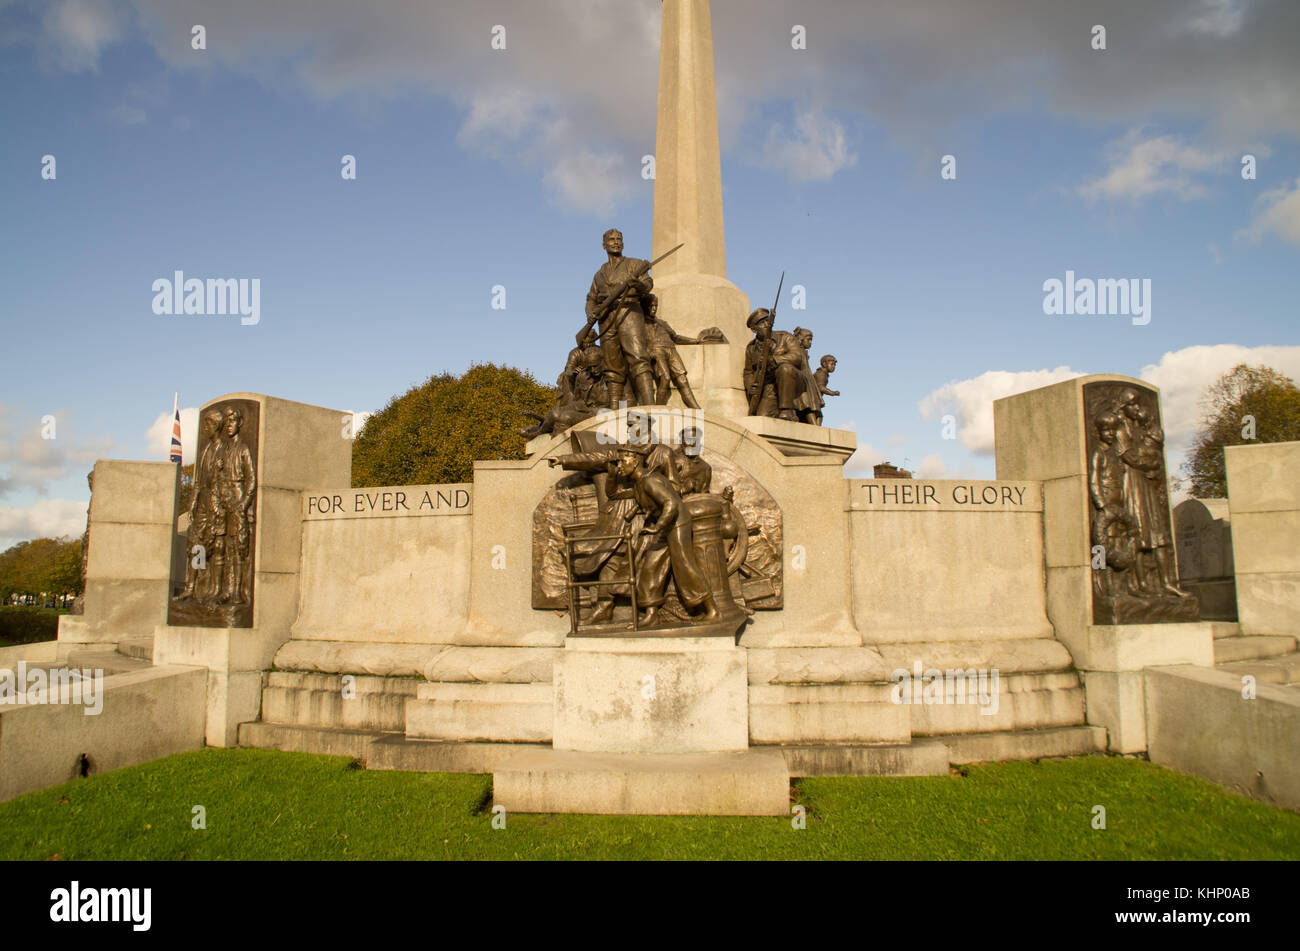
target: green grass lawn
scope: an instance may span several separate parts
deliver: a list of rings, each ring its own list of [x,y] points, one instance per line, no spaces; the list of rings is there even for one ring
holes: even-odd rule
[[[1212,784],[1134,759],[1098,757],[972,766],[963,775],[917,778],[812,778],[798,781],[794,800],[807,809],[806,829],[795,830],[789,818],[643,817],[509,815],[504,829],[492,828],[489,776],[364,771],[343,758],[246,749],[210,749],[176,756],[55,787],[0,804],[0,859],[599,859],[1300,859],[1300,816],[1234,795]],[[195,805],[206,808],[206,830],[191,828]],[[1092,828],[1094,805],[1106,807],[1106,829]]]

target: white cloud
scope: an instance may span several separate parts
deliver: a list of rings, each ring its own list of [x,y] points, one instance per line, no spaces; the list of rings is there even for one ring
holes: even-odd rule
[[[1138,376],[1160,389],[1163,423],[1170,454],[1184,452],[1198,430],[1202,414],[1201,401],[1208,386],[1218,378],[1238,364],[1263,365],[1273,368],[1300,382],[1300,346],[1263,346],[1251,347],[1229,344],[1208,346],[1193,346],[1164,354],[1158,363],[1143,367]],[[1171,457],[1169,464],[1170,471],[1174,473],[1177,469]]]
[[[18,541],[46,537],[79,537],[84,532],[88,502],[65,499],[42,499],[24,507],[10,507],[0,506],[0,546],[7,548]]]
[[[167,461],[169,456],[174,418],[172,412],[165,412],[157,417],[145,433],[149,453],[152,461]],[[194,463],[198,432],[199,407],[181,407],[182,451],[183,465]]]
[[[943,479],[949,477],[949,471],[940,454],[935,453],[926,455],[916,467],[914,473],[917,478],[934,479]]]
[[[89,471],[95,460],[108,456],[113,443],[107,436],[85,440],[76,432],[74,412],[59,409],[39,416],[25,411],[19,414],[11,407],[0,404],[0,465],[5,469],[0,474],[0,498],[22,489],[31,489],[41,495],[49,494],[49,483],[58,481],[76,473]]]
[[[1237,364],[1266,365],[1300,381],[1300,346],[1247,346],[1225,344],[1189,347],[1164,354],[1158,363],[1145,366],[1135,376],[1160,389],[1162,422],[1165,431],[1168,473],[1176,476],[1201,423],[1203,396],[1209,385]],[[1050,370],[1020,371],[990,371],[971,379],[950,382],[928,394],[918,405],[924,418],[937,418],[949,412],[956,416],[961,443],[974,453],[987,454],[994,452],[993,401],[1082,375],[1066,366]],[[917,468],[918,475],[924,467],[942,465],[938,456],[927,456]],[[951,478],[967,475],[948,471]]]
[[[1285,0],[1250,5],[1232,0],[1094,0],[1084,14],[1078,4],[1044,4],[1039,0],[929,0],[925,3],[864,5],[843,0],[715,0],[711,9],[723,149],[742,143],[761,154],[769,129],[760,104],[816,103],[845,122],[850,114],[879,124],[891,137],[924,153],[969,115],[1001,115],[1032,111],[1101,125],[1138,123],[1155,114],[1200,128],[1203,152],[1278,135],[1300,136],[1300,63],[1293,46],[1300,29],[1300,4]],[[578,143],[600,155],[615,151],[631,160],[653,150],[661,4],[652,0],[495,0],[490,6],[401,0],[361,4],[346,0],[105,0],[61,0],[46,17],[35,0],[28,0],[44,46],[63,52],[52,59],[72,70],[94,63],[105,46],[131,22],[171,69],[251,76],[277,91],[299,89],[321,100],[348,99],[365,108],[374,100],[409,95],[436,97],[464,110],[465,128],[474,142],[492,141],[486,125],[497,124],[503,138],[522,128],[515,150],[501,152],[501,161],[521,161],[563,185],[559,153],[537,150],[552,123],[565,123]],[[825,175],[851,159],[825,116],[776,135],[772,156],[789,174]],[[484,89],[497,96],[528,91],[515,108],[483,112]],[[1103,54],[1090,49],[1087,30],[1094,22],[1106,23],[1112,43]],[[187,41],[194,23],[208,27],[208,50],[196,57]],[[791,23],[806,25],[810,48],[796,52],[789,45]],[[492,25],[508,27],[507,49],[490,49]]]
[[[1205,198],[1208,192],[1205,186],[1194,180],[1194,175],[1215,170],[1224,164],[1230,156],[1223,150],[1214,151],[1188,144],[1175,136],[1143,137],[1139,131],[1133,131],[1108,147],[1108,170],[1105,175],[1076,188],[1079,194],[1091,200],[1134,200],[1165,191],[1182,200]]]
[[[1244,18],[1244,0],[1199,0],[1199,11],[1185,24],[1188,32],[1199,33],[1223,39],[1239,32]]]
[[[1239,236],[1249,238],[1257,242],[1270,233],[1294,244],[1300,245],[1300,178],[1296,178],[1295,187],[1285,185],[1266,192],[1257,199],[1255,217],[1248,227],[1239,232]]]
[[[585,148],[575,148],[554,157],[544,178],[544,182],[563,206],[598,217],[608,217],[641,183],[638,165],[634,170],[626,156],[613,152],[599,152]]]
[[[778,124],[771,127],[759,157],[759,165],[782,172],[799,181],[829,181],[838,171],[857,164],[857,156],[849,150],[845,129],[842,123],[825,115],[821,110],[801,111],[796,117],[794,134],[789,133]]]
[[[96,70],[101,50],[121,38],[122,30],[116,5],[104,0],[61,0],[48,7],[42,23],[43,54],[63,68],[71,71]]]
[[[873,466],[879,463],[887,461],[890,457],[887,453],[867,443],[859,443],[857,450],[846,462],[843,469],[844,476],[848,478],[873,478]]]
[[[958,436],[963,446],[976,453],[991,454],[994,450],[993,401],[1082,375],[1065,365],[1052,370],[1014,371],[988,371],[972,379],[950,382],[930,393],[919,402],[918,408],[923,418],[934,419],[951,413],[956,419]]]

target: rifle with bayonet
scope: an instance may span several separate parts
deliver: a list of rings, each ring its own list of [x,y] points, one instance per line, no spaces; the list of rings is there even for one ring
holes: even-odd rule
[[[585,346],[595,323],[604,318],[622,298],[632,284],[643,276],[654,266],[684,246],[684,241],[652,261],[638,265],[631,275],[619,284],[609,296],[588,317],[585,326],[576,337],[579,348]]]
[[[762,366],[760,368],[754,393],[751,395],[748,410],[748,416],[755,416],[764,391],[767,375],[772,365],[773,352],[775,348],[774,344],[769,342]],[[770,312],[774,329],[777,308],[779,304],[780,294],[783,287],[784,271],[781,276],[773,306]]]

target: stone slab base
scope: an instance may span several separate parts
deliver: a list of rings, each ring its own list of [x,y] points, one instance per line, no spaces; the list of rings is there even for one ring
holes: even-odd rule
[[[1245,660],[1253,660],[1290,654],[1296,650],[1296,638],[1286,635],[1252,635],[1221,639],[1214,644],[1214,658],[1216,664]]]
[[[966,734],[943,736],[932,738],[945,746],[949,763],[956,765],[978,762],[1024,760],[1044,758],[1085,755],[1105,752],[1107,741],[1106,729],[1096,726],[1075,726],[1062,728],[1011,733]]]
[[[828,746],[778,747],[785,758],[791,777],[842,776],[927,776],[948,774],[949,752],[944,743],[929,739],[919,739],[909,745],[863,746]]]
[[[261,717],[271,723],[376,732],[404,732],[406,725],[406,701],[416,697],[421,682],[412,678],[375,677],[354,674],[345,685],[343,675],[274,671],[267,675],[267,683],[262,693]]]
[[[14,704],[0,705],[0,801],[71,780],[80,775],[81,756],[86,756],[91,776],[203,746],[206,672],[194,668],[148,667],[105,677],[96,703]]]
[[[1221,783],[1259,800],[1300,811],[1300,690],[1260,683],[1253,698],[1244,697],[1241,678],[1234,673],[1187,666],[1147,670],[1146,706],[1149,756],[1151,761]]]
[[[461,743],[424,740],[389,734],[374,740],[367,749],[365,760],[367,769],[418,772],[464,773],[491,774],[506,761],[517,754],[534,750],[549,750],[550,746],[524,743]]]
[[[510,812],[642,815],[789,815],[789,772],[782,751],[755,749],[731,753],[658,754],[589,753],[540,749],[514,755],[493,772],[494,802]]]
[[[238,734],[239,745],[245,747],[348,757],[367,760],[367,751],[371,744],[381,736],[377,733],[285,724],[257,722],[240,723]]]
[[[405,727],[407,735],[415,738],[454,742],[548,742],[552,738],[555,713],[552,686],[546,683],[425,683],[418,687],[417,698],[406,700]]]
[[[746,651],[736,646],[732,638],[674,637],[569,638],[554,662],[554,747],[585,752],[676,754],[745,750],[749,738]]]

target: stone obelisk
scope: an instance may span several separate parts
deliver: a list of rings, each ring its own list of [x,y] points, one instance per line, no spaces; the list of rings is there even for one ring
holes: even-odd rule
[[[655,267],[653,276],[662,316],[679,332],[692,335],[709,326],[721,327],[729,343],[680,348],[704,410],[725,416],[746,416],[747,408],[742,383],[744,347],[751,335],[745,325],[750,306],[747,296],[727,280],[720,157],[709,0],[664,0],[662,13],[652,250],[654,258],[681,242],[685,247]]]

